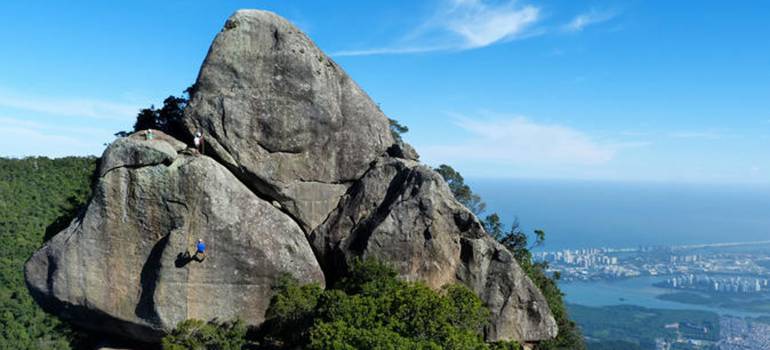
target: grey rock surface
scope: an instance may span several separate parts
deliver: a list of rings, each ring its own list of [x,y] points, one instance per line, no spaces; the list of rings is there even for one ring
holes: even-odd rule
[[[158,139],[149,141],[133,136],[117,140],[105,152],[103,165],[94,194],[85,212],[64,231],[55,236],[26,263],[25,270],[26,279],[33,296],[44,307],[62,317],[89,328],[118,334],[144,341],[156,341],[179,322],[189,318],[208,320],[241,318],[250,324],[260,325],[273,293],[270,289],[281,275],[287,273],[306,283],[317,282],[324,284],[324,276],[302,231],[296,223],[268,202],[257,197],[223,166],[208,157],[171,153],[174,144]],[[198,237],[208,244],[208,254],[203,262],[192,261],[183,254],[192,251]]]
[[[402,278],[412,281],[421,281],[436,289],[448,283],[463,283],[479,295],[492,312],[494,318],[486,331],[487,340],[516,339],[526,341],[535,341],[555,337],[557,328],[544,297],[515,261],[509,251],[486,234],[476,217],[456,200],[441,176],[429,168],[414,161],[390,158],[383,158],[375,164],[343,198],[338,209],[330,215],[329,219],[310,235],[311,241],[326,271],[341,271],[348,260],[354,257],[372,257],[389,263],[397,268]]]
[[[26,280],[33,297],[47,310],[86,327],[152,343],[188,317],[206,320],[240,318],[253,325],[262,324],[274,281],[285,272],[305,283],[335,281],[353,257],[374,257],[394,266],[405,280],[420,281],[435,289],[457,281],[473,289],[491,309],[494,318],[486,331],[487,340],[513,339],[529,342],[555,337],[557,326],[542,295],[505,248],[488,236],[475,216],[454,199],[442,177],[417,161],[418,153],[408,144],[392,139],[386,117],[361,89],[303,33],[282,18],[265,11],[237,11],[216,37],[200,72],[191,101],[185,112],[185,124],[190,135],[199,130],[204,133],[206,157],[186,148],[185,144],[159,132],[149,141],[141,133],[117,140],[104,152],[94,193],[84,213],[48,242],[25,265]],[[201,263],[185,257],[198,237],[208,241],[209,256]]]
[[[334,208],[349,184],[359,178],[369,164],[394,143],[389,131],[388,120],[375,104],[339,66],[328,57],[303,33],[285,19],[266,11],[242,10],[229,17],[224,29],[215,38],[199,74],[192,99],[186,111],[188,129],[191,133],[202,129],[209,151],[230,168],[253,189],[280,202],[301,224],[307,233],[320,224]]]
[[[183,143],[159,131],[153,131],[153,139],[147,139],[143,132],[131,134],[127,137],[121,138],[111,146],[111,151],[104,154],[100,163],[99,176],[104,176],[107,172],[121,167],[132,166],[142,166],[164,164],[170,164],[177,156],[177,152],[185,149],[186,147]]]
[[[419,156],[415,149],[410,145],[402,141],[401,142],[397,142],[390,147],[386,151],[388,156],[396,158],[400,158],[410,160],[419,160]]]

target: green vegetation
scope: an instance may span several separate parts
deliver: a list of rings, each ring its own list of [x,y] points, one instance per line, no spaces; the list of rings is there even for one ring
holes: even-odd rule
[[[589,342],[589,349],[601,348],[609,341],[619,341],[632,343],[644,349],[655,349],[655,338],[660,338],[672,341],[680,337],[710,341],[717,341],[719,337],[719,316],[713,312],[688,310],[651,309],[637,306],[625,305],[598,307],[591,307],[579,305],[569,305],[570,313],[580,325],[587,338],[602,343],[596,347]],[[676,344],[681,348],[682,344]]]
[[[247,327],[243,322],[239,321],[218,323],[217,321],[212,321],[207,323],[199,320],[187,320],[180,323],[176,329],[162,340],[162,348],[168,350],[202,350],[206,349],[229,350],[239,350],[256,345],[246,340]]]
[[[392,136],[394,140],[395,140],[401,143],[402,139],[401,135],[408,132],[409,131],[408,127],[401,124],[396,120],[392,119],[388,119],[389,123],[389,128]]]
[[[160,109],[156,109],[153,105],[148,108],[145,108],[139,111],[133,128],[133,132],[142,130],[151,129],[159,130],[164,132],[179,139],[184,139],[186,134],[183,123],[184,115],[184,110],[189,101],[188,95],[194,88],[190,87],[184,91],[183,96],[169,96],[163,101],[163,105]],[[131,132],[125,131],[120,131],[114,134],[120,137],[126,136]]]
[[[537,229],[533,232],[535,240],[533,244],[529,245],[530,237],[521,230],[517,219],[508,229],[496,212],[486,216],[482,223],[489,234],[512,252],[520,265],[544,295],[559,327],[559,335],[554,339],[539,343],[536,349],[541,350],[564,349],[577,350],[586,349],[582,334],[576,324],[570,318],[563,299],[563,295],[556,282],[560,276],[557,272],[549,276],[546,271],[549,266],[544,262],[533,262],[530,250],[542,244],[545,238],[545,232]],[[447,182],[456,199],[477,215],[482,214],[486,206],[477,194],[473,193],[469,186],[465,184],[462,176],[449,165],[440,165],[436,170]]]
[[[698,305],[707,305],[713,302],[712,298],[699,293],[685,292],[675,292],[671,293],[662,294],[655,297],[658,299],[668,301],[672,301],[682,303]]]
[[[469,186],[465,184],[462,175],[450,166],[445,164],[433,169],[442,176],[447,183],[455,198],[477,216],[484,212],[486,205],[479,196],[472,191]]]
[[[462,285],[449,285],[437,292],[420,283],[405,282],[396,278],[396,272],[389,267],[373,260],[354,260],[348,275],[330,289],[324,290],[317,284],[300,285],[287,275],[275,287],[277,294],[271,301],[265,324],[250,337],[238,322],[231,324],[204,323],[200,321],[185,321],[169,336],[163,340],[164,350],[197,349],[237,349],[253,347],[263,349],[400,349],[515,350],[521,348],[514,342],[485,344],[481,333],[489,318],[489,312],[478,297]]]
[[[612,341],[598,342],[588,342],[587,345],[588,349],[593,350],[643,350],[644,348],[635,343],[628,342],[624,341],[610,340]]]
[[[26,288],[23,275],[23,264],[43,242],[45,238],[51,236],[68,225],[71,220],[90,195],[90,182],[97,162],[95,158],[72,157],[57,159],[35,158],[13,159],[0,158],[0,237],[3,243],[0,247],[0,349],[70,349],[82,340],[74,331],[54,317],[44,313],[30,297]]]

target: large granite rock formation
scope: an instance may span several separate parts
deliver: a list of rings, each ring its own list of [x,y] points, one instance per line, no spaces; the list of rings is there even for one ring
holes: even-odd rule
[[[423,282],[434,288],[459,281],[475,291],[494,314],[485,334],[489,340],[514,339],[530,342],[554,337],[558,329],[544,299],[507,250],[488,236],[475,216],[455,200],[441,176],[418,162],[415,150],[390,136],[387,118],[354,82],[301,32],[276,14],[260,11],[240,11],[232,16],[215,40],[201,70],[192,99],[185,112],[188,133],[202,132],[206,141],[205,156],[186,149],[184,143],[162,134],[150,141],[138,134],[117,140],[104,152],[94,195],[82,216],[35,253],[24,269],[31,293],[46,309],[86,327],[146,341],[156,341],[183,319],[241,318],[254,325],[262,323],[274,280],[286,272],[304,282],[335,282],[353,257],[374,257],[393,265],[404,279]],[[211,254],[202,264],[182,256],[199,236],[209,242]]]
[[[371,161],[393,144],[387,118],[359,87],[303,33],[286,20],[270,12],[245,10],[231,16],[212,44],[195,85],[195,93],[186,112],[189,131],[203,130],[212,154],[235,172],[252,188],[278,200],[307,232],[320,224],[333,209],[350,184],[361,176]]]
[[[34,254],[26,265],[27,283],[32,294],[41,305],[62,317],[89,328],[120,334],[144,341],[155,341],[184,319],[240,318],[252,324],[261,323],[272,296],[271,288],[279,277],[288,272],[303,281],[324,283],[324,276],[303,233],[296,223],[269,203],[257,197],[224,167],[208,157],[177,153],[179,142],[160,134],[156,139],[148,141],[137,134],[114,142],[104,153],[94,194],[85,213]],[[201,263],[184,256],[185,251],[193,250],[197,238],[202,238],[213,252]]]

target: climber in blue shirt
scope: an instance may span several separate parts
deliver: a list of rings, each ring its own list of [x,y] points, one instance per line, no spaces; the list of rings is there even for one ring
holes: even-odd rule
[[[194,258],[197,261],[201,262],[205,259],[206,255],[205,253],[206,247],[205,243],[202,239],[198,239],[196,248],[197,248]]]

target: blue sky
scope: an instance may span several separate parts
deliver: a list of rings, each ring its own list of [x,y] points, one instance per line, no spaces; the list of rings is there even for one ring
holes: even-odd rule
[[[178,94],[193,82],[210,43],[229,15],[238,8],[266,8],[292,20],[347,71],[389,115],[410,127],[406,138],[429,164],[450,163],[470,178],[544,178],[702,183],[770,184],[770,22],[766,21],[770,5],[763,1],[495,1],[465,0],[320,2],[316,1],[34,1],[0,2],[0,156],[100,154],[115,131],[130,129],[137,109],[160,102],[170,94]]]

